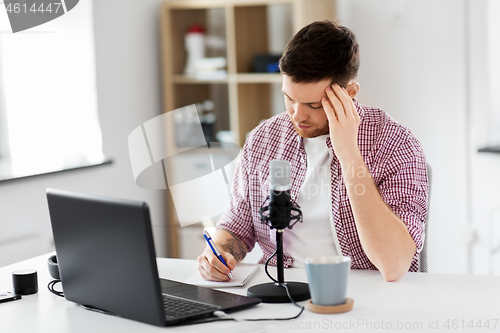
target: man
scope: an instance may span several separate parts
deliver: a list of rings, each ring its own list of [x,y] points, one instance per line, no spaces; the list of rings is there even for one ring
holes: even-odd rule
[[[275,249],[275,231],[260,221],[258,211],[269,192],[269,162],[274,159],[291,161],[291,196],[303,210],[303,222],[284,232],[284,267],[301,266],[306,257],[320,255],[345,255],[351,257],[352,268],[365,269],[378,269],[387,281],[395,281],[407,272],[418,270],[418,257],[423,245],[424,220],[427,213],[428,185],[424,156],[421,146],[408,129],[399,124],[382,110],[362,105],[355,98],[361,88],[356,80],[359,63],[359,48],[354,34],[348,29],[328,20],[313,23],[301,29],[289,42],[280,61],[280,68],[283,75],[283,91],[287,112],[268,119],[252,131],[245,144],[233,182],[231,203],[219,221],[214,239],[229,267],[224,267],[208,248],[198,259],[200,273],[205,279],[226,281],[229,272],[258,242],[264,253],[261,263],[271,256]],[[274,257],[270,262],[277,264]]]

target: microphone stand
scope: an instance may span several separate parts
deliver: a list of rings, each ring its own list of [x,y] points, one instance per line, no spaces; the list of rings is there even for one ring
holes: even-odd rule
[[[287,207],[284,211],[270,204],[266,207],[265,205],[269,198],[268,197],[262,206],[259,212],[263,223],[267,223],[272,228],[276,228],[276,242],[277,248],[275,253],[277,256],[277,271],[278,281],[271,277],[267,271],[267,266],[269,261],[274,255],[270,257],[266,263],[265,269],[268,275],[274,282],[260,284],[250,287],[247,292],[248,296],[260,298],[263,303],[286,303],[291,302],[290,297],[296,302],[310,299],[308,284],[301,282],[285,282],[284,277],[283,246],[283,232],[286,227],[291,229],[295,223],[302,222],[302,213],[299,208],[295,203],[291,203],[291,207]],[[271,213],[267,215],[266,214],[270,209],[276,211],[277,215]],[[293,220],[294,224],[290,224]],[[295,213],[293,216],[291,212]]]

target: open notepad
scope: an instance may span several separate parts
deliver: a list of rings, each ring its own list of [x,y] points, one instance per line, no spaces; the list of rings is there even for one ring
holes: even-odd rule
[[[197,271],[188,278],[185,282],[191,284],[203,287],[217,288],[232,287],[244,287],[259,270],[259,266],[255,265],[237,265],[232,272],[233,277],[235,281],[219,282],[211,281],[207,281],[202,278],[200,273]]]

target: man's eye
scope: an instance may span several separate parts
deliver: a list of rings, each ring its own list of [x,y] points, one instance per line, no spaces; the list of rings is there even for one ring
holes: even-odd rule
[[[321,105],[310,105],[308,106],[312,109],[320,109],[324,107],[320,104]]]

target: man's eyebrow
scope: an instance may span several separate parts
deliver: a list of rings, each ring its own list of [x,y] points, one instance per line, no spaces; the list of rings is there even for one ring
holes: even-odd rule
[[[313,102],[301,103],[304,104],[310,105],[315,104],[320,104],[323,102],[319,101],[317,102]],[[291,100],[293,100],[293,99],[282,90],[282,93]]]

